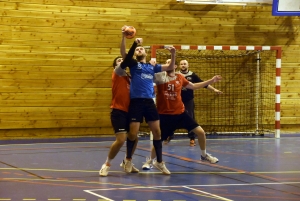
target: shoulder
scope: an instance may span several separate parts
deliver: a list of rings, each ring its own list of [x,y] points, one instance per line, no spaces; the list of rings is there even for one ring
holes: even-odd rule
[[[175,72],[175,75],[180,78],[184,78],[184,75],[180,72]]]
[[[156,85],[160,84],[164,83],[164,82],[166,78],[166,72],[165,71],[163,72],[159,72],[154,74],[154,83],[158,84]]]
[[[198,76],[196,73],[192,72],[193,77],[194,76]]]

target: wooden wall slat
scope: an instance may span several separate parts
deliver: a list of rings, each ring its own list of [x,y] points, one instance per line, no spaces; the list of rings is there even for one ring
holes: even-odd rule
[[[43,79],[52,80],[58,80],[62,79],[75,80],[88,80],[101,79],[99,80],[107,79],[111,80],[111,71],[107,72],[95,72],[97,71],[91,72],[52,72],[42,71],[38,72],[26,71],[17,71],[11,70],[13,71],[1,71],[0,78],[5,79],[12,79],[21,78],[24,80],[45,80]]]
[[[1,139],[13,139],[18,138],[16,139],[22,138],[26,139],[37,138],[55,138],[76,137],[98,137],[105,136],[113,134],[113,128],[87,127],[80,128],[76,127],[77,128],[43,128],[15,129],[0,129],[0,133]]]
[[[10,80],[2,79],[2,86],[19,87],[23,87],[42,88],[52,88],[50,87],[59,88],[57,87],[66,88],[87,88],[92,88],[107,87],[111,87],[111,80],[107,79],[104,79],[100,80],[100,77],[99,79],[81,80],[71,80],[73,79],[66,80],[68,79],[60,80],[38,80],[40,79],[32,80]]]
[[[137,30],[137,37],[144,37],[144,45],[149,46],[154,44],[205,45],[245,45],[282,46],[281,106],[282,128],[290,132],[300,130],[299,120],[300,115],[295,108],[299,107],[300,58],[299,17],[275,17],[271,15],[272,6],[245,6],[188,5],[167,0],[154,0],[150,2],[137,0],[112,0],[108,1],[62,0],[5,0],[0,2],[0,101],[0,138],[46,138],[66,136],[99,136],[107,134],[113,134],[109,118],[111,95],[111,84],[112,62],[114,58],[120,54],[119,49],[121,37],[121,27],[126,24],[135,26]],[[127,40],[127,50],[134,40]],[[270,120],[264,119],[265,123],[274,124]],[[148,130],[144,124],[142,130]],[[244,99],[237,94],[238,99]],[[230,78],[230,74],[223,77]],[[210,76],[200,75],[204,78]]]
[[[99,118],[109,117],[110,112],[103,111],[95,112],[87,112],[83,111],[79,112],[44,112],[34,111],[36,112],[16,113],[11,113],[13,112],[7,113],[2,113],[0,118],[4,119],[4,123],[6,121],[10,122],[13,121],[19,122],[20,121],[34,120],[39,119],[43,119],[43,121],[52,120],[74,120],[78,119],[87,120],[91,120]]]
[[[2,120],[0,123],[1,129],[13,129],[17,128],[21,129],[34,128],[60,128],[71,127],[75,128],[80,127],[101,127],[111,127],[111,126],[110,122],[104,121],[99,118],[100,119],[86,119],[68,120],[64,119],[46,120],[36,120],[10,121],[6,121]]]
[[[109,99],[111,99],[111,97],[105,97],[105,96],[98,100],[67,100],[60,99],[58,100],[41,100],[37,99],[31,100],[0,100],[0,105],[4,105],[7,107],[32,107],[36,106],[43,107],[53,107],[57,106],[72,107],[102,107],[103,105],[107,107],[108,108],[110,103]]]

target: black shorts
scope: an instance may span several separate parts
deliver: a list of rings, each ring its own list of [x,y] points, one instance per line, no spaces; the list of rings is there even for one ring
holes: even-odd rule
[[[121,132],[125,132],[129,131],[129,122],[128,113],[124,111],[116,109],[112,109],[110,117],[111,119],[111,123],[116,134],[117,133]]]
[[[160,122],[161,136],[161,140],[166,140],[170,134],[173,134],[176,129],[176,128],[180,127],[181,128],[187,129],[188,131],[189,132],[199,126],[199,125],[193,118],[189,116],[189,115],[186,111],[181,114],[177,115],[160,114]]]
[[[152,98],[146,99],[148,98],[135,98],[130,100],[129,111],[129,116],[130,122],[143,122],[143,117],[145,117],[146,122],[150,121],[154,121],[159,120],[159,117],[156,106]]]

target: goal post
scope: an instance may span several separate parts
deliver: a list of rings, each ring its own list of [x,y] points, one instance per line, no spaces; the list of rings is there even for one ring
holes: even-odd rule
[[[169,51],[165,47],[172,46],[176,48],[176,63],[179,64],[180,60],[187,60],[189,63],[189,70],[195,72],[202,80],[206,80],[218,74],[223,77],[222,81],[212,85],[224,93],[221,95],[217,95],[210,90],[200,89],[195,91],[195,117],[197,121],[204,129],[206,133],[227,134],[253,134],[255,135],[274,134],[275,138],[280,138],[280,96],[281,74],[281,47],[275,46],[211,46],[189,45],[152,45],[150,49],[152,59],[156,59],[157,63],[163,63],[171,57]],[[275,120],[274,117],[274,103],[275,105]],[[275,101],[274,98],[274,90],[275,92]]]

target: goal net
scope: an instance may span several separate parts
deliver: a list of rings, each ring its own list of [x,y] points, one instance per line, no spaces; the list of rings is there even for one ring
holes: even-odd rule
[[[276,59],[277,51],[272,51],[272,48],[257,47],[219,46],[180,46],[174,46],[176,49],[176,62],[178,65],[181,60],[187,60],[189,64],[189,70],[197,74],[203,81],[211,78],[215,75],[220,75],[223,77],[222,81],[211,85],[215,88],[223,92],[223,94],[219,95],[210,90],[203,88],[194,91],[195,113],[195,119],[203,128],[207,134],[226,134],[230,135],[237,134],[248,135],[250,134],[255,135],[274,134],[276,121],[274,115],[276,76]],[[149,50],[152,58],[156,58],[157,62],[161,64],[165,63],[167,59],[171,58],[169,50],[164,49],[165,45],[158,45],[153,47]],[[179,128],[175,133],[180,134],[186,133],[188,131]],[[179,70],[179,64],[177,70]]]

